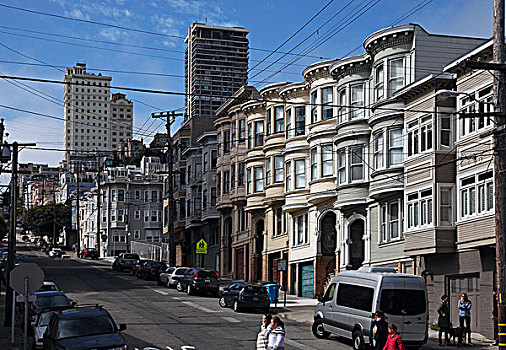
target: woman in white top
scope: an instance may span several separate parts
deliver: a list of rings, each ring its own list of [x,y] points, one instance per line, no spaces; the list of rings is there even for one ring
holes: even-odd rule
[[[269,314],[265,314],[262,318],[262,323],[260,327],[260,332],[258,333],[257,340],[257,344],[256,349],[259,350],[267,350],[268,341],[269,335],[272,330],[271,323],[272,316]]]
[[[286,334],[283,321],[281,321],[279,317],[275,316],[272,320],[271,324],[272,330],[269,335],[268,346],[268,350],[285,350],[284,342],[285,334]]]

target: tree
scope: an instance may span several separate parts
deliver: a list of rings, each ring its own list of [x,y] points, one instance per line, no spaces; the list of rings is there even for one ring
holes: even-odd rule
[[[3,215],[1,213],[0,216],[0,239],[2,239],[7,235],[8,231],[8,226],[6,221]]]
[[[71,209],[70,205],[62,204],[57,204],[55,205],[51,203],[46,205],[38,206],[32,208],[27,211],[23,220],[23,226],[25,230],[30,231],[35,235],[40,236],[47,235],[51,237],[53,233],[53,226],[57,234],[64,227],[71,227]]]

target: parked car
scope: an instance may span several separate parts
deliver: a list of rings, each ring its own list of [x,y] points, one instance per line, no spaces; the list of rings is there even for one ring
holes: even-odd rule
[[[167,267],[166,263],[151,260],[147,260],[143,265],[141,265],[138,271],[137,277],[142,279],[149,280],[158,280],[159,276],[159,274],[167,269]]]
[[[149,261],[146,259],[139,259],[133,264],[130,271],[132,275],[137,277],[138,276],[138,272],[141,266],[147,261]]]
[[[125,324],[117,325],[110,314],[102,306],[93,306],[91,307],[80,307],[54,312],[51,318],[48,326],[43,338],[43,348],[49,350],[111,349],[126,350],[128,347],[124,337],[119,333],[127,328]]]
[[[54,247],[54,249],[53,247],[49,253],[49,257],[58,258],[60,258],[64,253],[60,248]]]
[[[54,312],[58,310],[64,309],[64,307],[60,308],[50,308],[42,310],[41,313],[36,316],[35,321],[31,323],[33,334],[33,338],[32,349],[42,349],[43,345],[43,336],[46,330],[50,320]]]
[[[270,303],[270,297],[266,287],[259,284],[247,284],[243,282],[236,282],[225,288],[219,300],[219,305],[223,307],[232,307],[236,312],[245,309],[260,309],[265,313],[269,313]]]
[[[55,291],[58,291],[58,289],[55,283],[51,281],[44,281],[42,286],[41,286],[37,292]]]
[[[140,259],[137,253],[120,253],[113,263],[112,267],[113,271],[117,271],[130,270],[133,264]]]
[[[331,282],[325,292],[318,295],[318,304],[315,309],[314,315],[313,334],[318,338],[327,338],[332,333],[352,340],[354,350],[360,350],[370,343],[370,327],[373,314],[381,308],[384,313],[388,322],[397,324],[399,333],[402,334],[403,343],[408,346],[419,347],[427,342],[427,323],[428,317],[427,294],[424,278],[413,275],[396,273],[396,269],[390,268],[369,266],[363,267],[356,271],[342,271]]]
[[[73,304],[66,296],[63,292],[59,291],[49,291],[45,292],[37,292],[33,294],[36,296],[36,301],[33,302],[30,307],[30,312],[32,319],[37,315],[43,310],[48,308],[57,307],[69,307]]]
[[[99,253],[97,249],[93,248],[84,248],[80,253],[80,258],[84,259],[89,258],[94,259],[98,259],[99,257]]]
[[[185,273],[178,283],[179,287],[178,290],[186,291],[189,296],[196,293],[210,293],[213,295],[218,296],[219,288],[219,277],[216,271],[210,269],[190,268]]]
[[[168,267],[164,272],[160,273],[159,277],[157,281],[160,286],[164,285],[168,287],[169,287],[169,277],[176,269],[176,267]]]
[[[178,291],[182,291],[182,286],[179,282],[179,280],[183,278],[185,274],[190,268],[188,267],[180,267],[176,269],[175,269],[173,273],[172,274],[168,276],[168,287],[170,288],[172,287],[176,287]]]

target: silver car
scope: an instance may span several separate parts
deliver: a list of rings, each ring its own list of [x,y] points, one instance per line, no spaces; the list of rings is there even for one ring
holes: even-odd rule
[[[31,324],[33,328],[34,338],[33,342],[32,349],[43,349],[43,336],[47,328],[52,315],[54,312],[54,310],[48,310],[42,312],[36,317],[35,321]]]
[[[184,278],[185,273],[191,268],[187,267],[178,267],[180,268],[177,268],[168,276],[168,280],[167,285],[169,288],[174,287],[178,288],[178,292],[182,290],[182,285],[178,282],[183,278]]]
[[[162,286],[164,285],[168,287],[169,287],[169,276],[178,268],[174,267],[168,267],[164,272],[160,273],[158,281],[158,285]]]

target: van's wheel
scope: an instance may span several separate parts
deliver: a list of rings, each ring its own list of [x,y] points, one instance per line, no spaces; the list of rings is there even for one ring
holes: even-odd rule
[[[324,330],[324,326],[323,321],[322,319],[316,319],[312,326],[312,331],[315,337],[319,338],[320,339],[324,339],[329,337],[331,333]]]
[[[361,332],[357,330],[358,331],[353,332],[352,343],[353,341],[353,349],[356,350],[364,350],[364,341]]]

